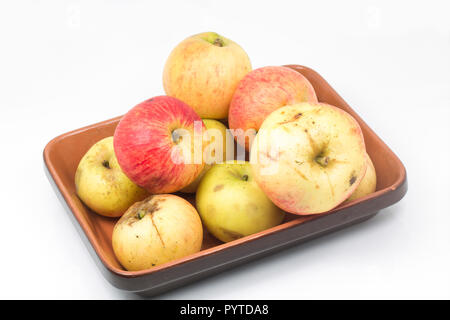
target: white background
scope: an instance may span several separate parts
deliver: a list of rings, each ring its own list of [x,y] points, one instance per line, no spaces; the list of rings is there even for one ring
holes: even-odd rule
[[[369,298],[450,298],[450,212],[449,208],[450,68],[450,29],[448,1],[195,1],[75,1],[3,1],[0,5],[0,197],[1,201],[0,244],[0,298],[137,298],[111,286],[101,275],[50,186],[43,169],[42,152],[47,142],[59,134],[123,114],[134,105],[151,96],[163,94],[161,81],[164,62],[172,48],[187,36],[204,31],[216,31],[239,43],[249,54],[254,68],[270,65],[299,64],[311,67],[320,73],[366,121],[404,162],[408,172],[409,190],[405,198],[367,222],[293,248],[160,296],[166,298],[230,299]]]

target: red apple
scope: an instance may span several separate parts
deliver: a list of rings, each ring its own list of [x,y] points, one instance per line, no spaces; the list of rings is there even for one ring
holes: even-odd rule
[[[114,137],[114,148],[119,164],[123,171],[132,181],[154,194],[169,193],[177,191],[190,184],[202,170],[204,166],[202,158],[203,151],[202,140],[202,133],[205,127],[201,119],[190,106],[175,98],[166,96],[158,96],[145,101],[132,108],[121,120],[116,129]]]
[[[239,83],[236,90],[233,95],[230,106],[228,119],[230,129],[234,130],[233,134],[235,135],[237,142],[243,146],[248,150],[255,135],[265,118],[276,109],[288,105],[304,102],[317,102],[317,98],[314,89],[309,81],[301,74],[287,67],[275,66],[269,66],[253,70],[244,77]]]

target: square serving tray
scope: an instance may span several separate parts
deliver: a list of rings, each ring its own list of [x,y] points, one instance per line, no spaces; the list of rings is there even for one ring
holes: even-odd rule
[[[116,219],[103,217],[92,212],[78,198],[75,191],[74,177],[76,169],[81,158],[94,143],[107,136],[112,136],[121,116],[60,135],[49,142],[44,150],[45,171],[58,197],[66,210],[95,261],[107,280],[115,287],[143,295],[155,295],[246,262],[304,241],[368,219],[383,209],[399,201],[407,191],[406,171],[401,161],[389,148],[318,73],[307,67],[296,65],[287,66],[302,74],[312,83],[319,100],[339,107],[351,114],[359,123],[363,132],[367,150],[374,164],[377,174],[377,187],[376,192],[358,200],[343,204],[329,212],[320,215],[302,216],[287,214],[284,222],[280,225],[228,243],[222,243],[215,239],[205,231],[203,246],[200,252],[143,271],[126,271],[120,264],[113,253],[111,241],[112,232]],[[194,196],[179,194],[189,200],[195,205]]]

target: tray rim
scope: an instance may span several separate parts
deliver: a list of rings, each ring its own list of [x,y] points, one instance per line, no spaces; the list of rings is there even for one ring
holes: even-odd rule
[[[96,127],[118,122],[123,116],[119,116],[64,133],[54,138],[45,146],[43,154],[44,164],[49,174],[55,185],[90,244],[95,253],[107,270],[113,274],[122,278],[135,278],[156,273],[161,270],[169,268],[226,250],[257,239],[291,228],[300,224],[308,224],[308,222],[316,220],[350,207],[356,207],[361,203],[376,199],[401,187],[406,181],[406,170],[402,162],[392,150],[386,144],[367,124],[342,98],[326,80],[321,75],[311,68],[299,65],[284,65],[297,71],[304,69],[316,74],[346,105],[351,111],[352,116],[360,123],[364,123],[366,127],[383,146],[389,150],[393,156],[394,160],[399,163],[400,171],[398,179],[391,185],[359,199],[341,205],[325,213],[321,214],[306,216],[301,216],[297,219],[292,220],[279,225],[245,237],[226,243],[221,244],[178,259],[170,261],[164,264],[148,269],[137,271],[131,271],[123,270],[111,265],[100,252],[100,247],[93,234],[89,229],[86,222],[79,217],[74,203],[68,193],[50,160],[50,154],[52,147],[60,141],[68,137],[87,131]]]

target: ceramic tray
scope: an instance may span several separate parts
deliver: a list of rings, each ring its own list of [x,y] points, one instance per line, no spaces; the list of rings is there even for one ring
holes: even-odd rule
[[[145,295],[154,295],[185,284],[301,242],[367,219],[375,215],[378,211],[399,201],[407,191],[406,171],[400,160],[389,148],[367,125],[356,113],[317,72],[306,67],[290,64],[289,67],[299,72],[309,79],[316,91],[319,101],[335,105],[350,113],[359,123],[363,132],[368,153],[373,161],[377,174],[377,188],[376,192],[358,200],[344,204],[326,214],[311,216],[298,216],[287,214],[284,222],[280,225],[252,235],[227,243],[221,243],[206,232],[201,252],[184,257],[150,269],[136,272],[127,271],[120,265],[113,252],[111,242],[112,230],[117,219],[106,218],[92,212],[80,201],[75,192],[74,177],[77,166],[84,153],[95,143],[102,138],[113,135],[115,128],[119,121],[119,117],[66,133],[50,141],[44,151],[45,170],[58,197],[74,223],[95,261],[108,281],[117,288]],[[184,196],[193,203],[193,197]]]

